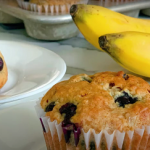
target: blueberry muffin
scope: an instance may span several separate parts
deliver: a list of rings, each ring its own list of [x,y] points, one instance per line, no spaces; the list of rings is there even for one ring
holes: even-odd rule
[[[122,71],[119,72],[107,72],[97,73],[93,75],[79,74],[81,75],[72,76],[69,80],[60,82],[52,87],[46,94],[42,99],[40,104],[42,108],[45,112],[47,117],[49,117],[51,121],[57,120],[57,123],[61,125],[65,137],[61,139],[67,143],[67,149],[73,149],[85,150],[86,148],[85,140],[83,131],[86,133],[93,130],[97,134],[105,130],[110,135],[114,133],[114,131],[118,131],[124,134],[123,142],[120,149],[115,138],[113,140],[111,147],[108,146],[106,138],[104,134],[101,135],[101,140],[97,146],[94,138],[94,134],[91,134],[89,142],[89,150],[103,149],[101,150],[110,149],[117,150],[119,149],[125,150],[129,149],[134,150],[146,148],[145,140],[147,143],[149,139],[149,133],[147,132],[147,128],[150,124],[150,85],[145,81],[141,78],[128,74],[126,74]],[[143,129],[143,133],[140,135],[133,131],[137,129]],[[129,131],[134,132],[132,140],[128,133]],[[66,149],[64,145],[62,149]]]
[[[0,51],[0,88],[2,88],[5,84],[8,78],[8,73],[6,63],[2,54],[1,53]]]

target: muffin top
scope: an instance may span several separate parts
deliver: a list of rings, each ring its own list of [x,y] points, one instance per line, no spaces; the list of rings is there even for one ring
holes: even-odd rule
[[[46,94],[41,101],[41,106],[49,117],[51,118],[51,121],[57,120],[58,123],[62,122],[65,126],[70,123],[74,124],[79,127],[83,128],[85,132],[92,128],[98,133],[102,130],[106,130],[109,132],[113,132],[114,130],[125,131],[133,130],[137,128],[142,128],[143,125],[150,125],[150,85],[145,81],[141,78],[128,74],[126,74],[122,71],[118,72],[107,72],[97,73],[93,75],[89,75],[83,74],[72,76],[69,80],[63,81],[53,86]]]

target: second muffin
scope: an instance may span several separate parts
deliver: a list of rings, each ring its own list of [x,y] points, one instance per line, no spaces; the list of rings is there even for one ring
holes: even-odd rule
[[[17,0],[18,3],[21,8],[24,9],[31,11],[42,13],[59,14],[69,13],[71,5],[76,4],[87,4],[88,2],[88,0]]]

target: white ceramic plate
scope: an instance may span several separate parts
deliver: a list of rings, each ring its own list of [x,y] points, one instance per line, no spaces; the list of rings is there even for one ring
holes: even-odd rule
[[[57,82],[63,77],[66,71],[66,67],[65,63],[62,58],[61,59],[58,55],[51,51],[40,47],[35,46],[22,43],[13,42],[7,41],[0,41],[0,50],[2,53],[4,57],[8,67],[8,81],[0,91],[0,103],[4,103],[24,98],[25,97],[30,96],[39,92],[41,92],[48,89]]]

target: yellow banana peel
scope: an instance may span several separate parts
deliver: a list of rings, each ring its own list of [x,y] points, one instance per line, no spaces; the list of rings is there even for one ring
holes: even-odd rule
[[[77,5],[72,7],[71,14],[74,21],[76,25],[83,35],[87,41],[88,41],[97,48],[101,50],[103,50],[99,47],[98,38],[99,36],[111,33],[117,33],[127,31],[133,31],[150,33],[150,21],[148,20],[140,19],[129,17],[119,13],[115,12],[103,7],[99,6],[91,5],[79,4]]]
[[[102,49],[106,52],[117,62],[123,67],[132,72],[146,77],[150,77],[150,34],[146,33],[137,32],[131,31],[126,31],[128,32],[124,32],[111,34],[104,35],[99,37],[99,44]]]

